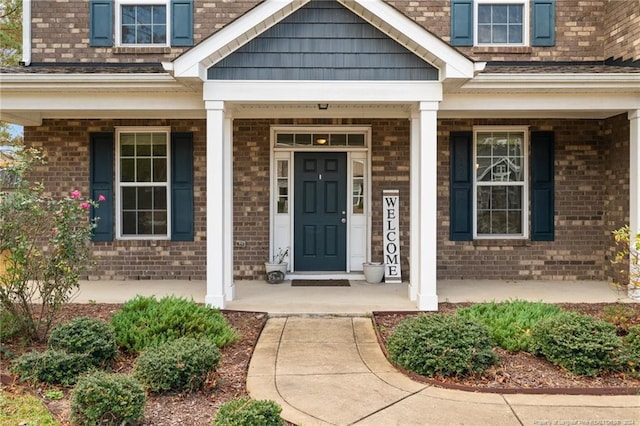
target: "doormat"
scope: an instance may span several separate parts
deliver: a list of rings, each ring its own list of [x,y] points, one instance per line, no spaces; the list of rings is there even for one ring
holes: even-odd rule
[[[329,280],[311,280],[295,279],[291,281],[291,286],[310,287],[317,286],[321,287],[334,286],[350,286],[349,281],[345,279]]]

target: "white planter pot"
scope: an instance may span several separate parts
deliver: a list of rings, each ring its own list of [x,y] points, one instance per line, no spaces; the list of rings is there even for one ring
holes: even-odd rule
[[[380,283],[384,277],[384,269],[385,265],[383,263],[365,262],[363,264],[363,268],[365,279],[368,283]]]
[[[265,262],[266,281],[271,284],[276,284],[281,282],[285,279],[288,264],[287,262],[279,263],[273,263]]]

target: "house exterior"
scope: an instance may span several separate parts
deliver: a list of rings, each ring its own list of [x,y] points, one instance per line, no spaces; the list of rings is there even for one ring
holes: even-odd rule
[[[398,190],[396,237],[403,280],[410,282],[408,296],[422,310],[437,309],[436,280],[463,279],[607,280],[614,243],[609,232],[625,223],[640,232],[640,3],[636,0],[388,0],[275,0],[251,1],[156,0],[24,0],[24,65],[1,70],[2,120],[24,125],[24,143],[44,149],[49,164],[37,172],[51,193],[60,194],[76,188],[108,200],[94,214],[100,217],[91,248],[99,262],[89,279],[131,280],[158,279],[207,280],[206,303],[221,307],[234,298],[234,281],[263,278],[265,260],[289,247],[289,276],[358,277],[364,261],[384,261],[385,221],[383,190]]]

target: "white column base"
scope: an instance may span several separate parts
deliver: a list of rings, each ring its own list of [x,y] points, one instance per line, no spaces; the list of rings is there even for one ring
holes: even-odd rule
[[[435,295],[426,295],[418,294],[417,302],[417,306],[418,310],[425,311],[438,311],[438,296],[434,294]]]
[[[207,294],[205,297],[205,304],[206,306],[215,308],[224,309],[225,305],[224,295],[217,295]]]

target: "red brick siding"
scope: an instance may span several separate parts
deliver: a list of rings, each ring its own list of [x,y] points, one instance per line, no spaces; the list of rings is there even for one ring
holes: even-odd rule
[[[35,0],[32,4],[32,62],[78,62],[153,63],[172,60],[188,48],[155,47],[151,48],[98,48],[89,46],[89,0]],[[243,1],[229,0],[212,1],[204,0],[194,0],[194,43],[196,44],[259,4],[263,0],[247,0]]]
[[[604,59],[602,46],[603,42],[602,27],[605,20],[605,4],[610,2],[603,0],[557,0],[556,5],[556,45],[552,47],[458,47],[460,51],[475,60],[482,61],[526,61],[530,60],[547,61],[591,61]],[[450,42],[450,0],[415,1],[409,0],[388,0],[389,4],[402,11],[417,23],[445,41]],[[637,0],[615,0],[624,3],[631,3]]]
[[[205,279],[206,247],[205,148],[205,124],[202,120],[45,120],[40,127],[25,127],[25,142],[31,146],[42,148],[47,158],[47,165],[38,169],[34,177],[43,182],[47,191],[56,197],[77,188],[84,194],[89,194],[89,132],[113,132],[115,126],[171,126],[173,132],[194,132],[194,191],[195,241],[189,242],[118,240],[108,243],[91,243],[97,264],[89,273],[89,279],[171,279],[194,280]]]
[[[575,280],[606,279],[606,238],[603,228],[605,223],[604,214],[606,164],[602,160],[610,146],[602,130],[602,121],[598,120],[441,120],[438,133],[439,149],[438,192],[438,279],[536,279]],[[544,242],[503,240],[466,242],[449,242],[449,131],[471,130],[473,125],[529,125],[531,130],[554,130],[556,139],[555,154],[556,177],[555,181],[556,209],[555,222],[555,242]]]
[[[438,278],[443,279],[605,279],[610,275],[611,230],[628,221],[629,122],[624,114],[607,120],[440,120],[438,131]],[[449,132],[471,130],[474,125],[529,125],[531,130],[554,130],[556,135],[556,240],[552,242],[506,241],[449,242]],[[45,120],[41,127],[25,127],[26,144],[44,148],[49,163],[35,172],[52,195],[60,195],[76,189],[88,194],[89,179],[88,141],[90,132],[113,131],[115,126],[171,126],[172,130],[195,132],[195,242],[145,241],[118,241],[92,244],[98,264],[89,275],[93,279],[205,279],[206,251],[206,205],[205,122],[201,120]],[[269,244],[269,198],[270,126],[287,124],[370,125],[372,129],[372,259],[382,259],[382,240],[381,195],[383,189],[399,189],[401,205],[401,246],[403,277],[408,278],[410,193],[410,121],[405,119],[302,120],[234,120],[234,241],[246,241],[245,247],[234,247],[234,275],[236,279],[261,279]]]
[[[640,1],[630,0],[615,0],[606,2],[606,10],[604,26],[604,55],[605,59],[609,58],[627,60],[640,60]]]
[[[629,182],[630,162],[629,147],[630,129],[627,114],[621,114],[604,121],[604,134],[610,141],[609,148],[605,154],[606,167],[605,196],[604,202],[605,222],[603,231],[607,241],[607,261],[605,265],[610,276],[619,282],[624,282],[623,278],[618,272],[622,266],[614,267],[609,261],[615,257],[616,250],[611,231],[629,223],[629,201],[630,191]]]
[[[563,61],[580,61],[603,60],[611,56],[638,59],[640,54],[640,15],[638,2],[634,0],[561,0],[556,3],[556,47],[494,48],[459,48],[463,53],[478,61],[511,61],[526,60]],[[32,3],[32,61],[37,62],[152,62],[171,61],[187,48],[99,48],[89,47],[88,19],[89,15],[88,0],[39,0]],[[194,43],[198,43],[259,4],[261,0],[236,1],[232,0],[213,1],[195,0],[194,29]],[[404,13],[424,28],[446,41],[450,41],[450,0],[411,1],[407,0],[388,0],[389,4]]]

